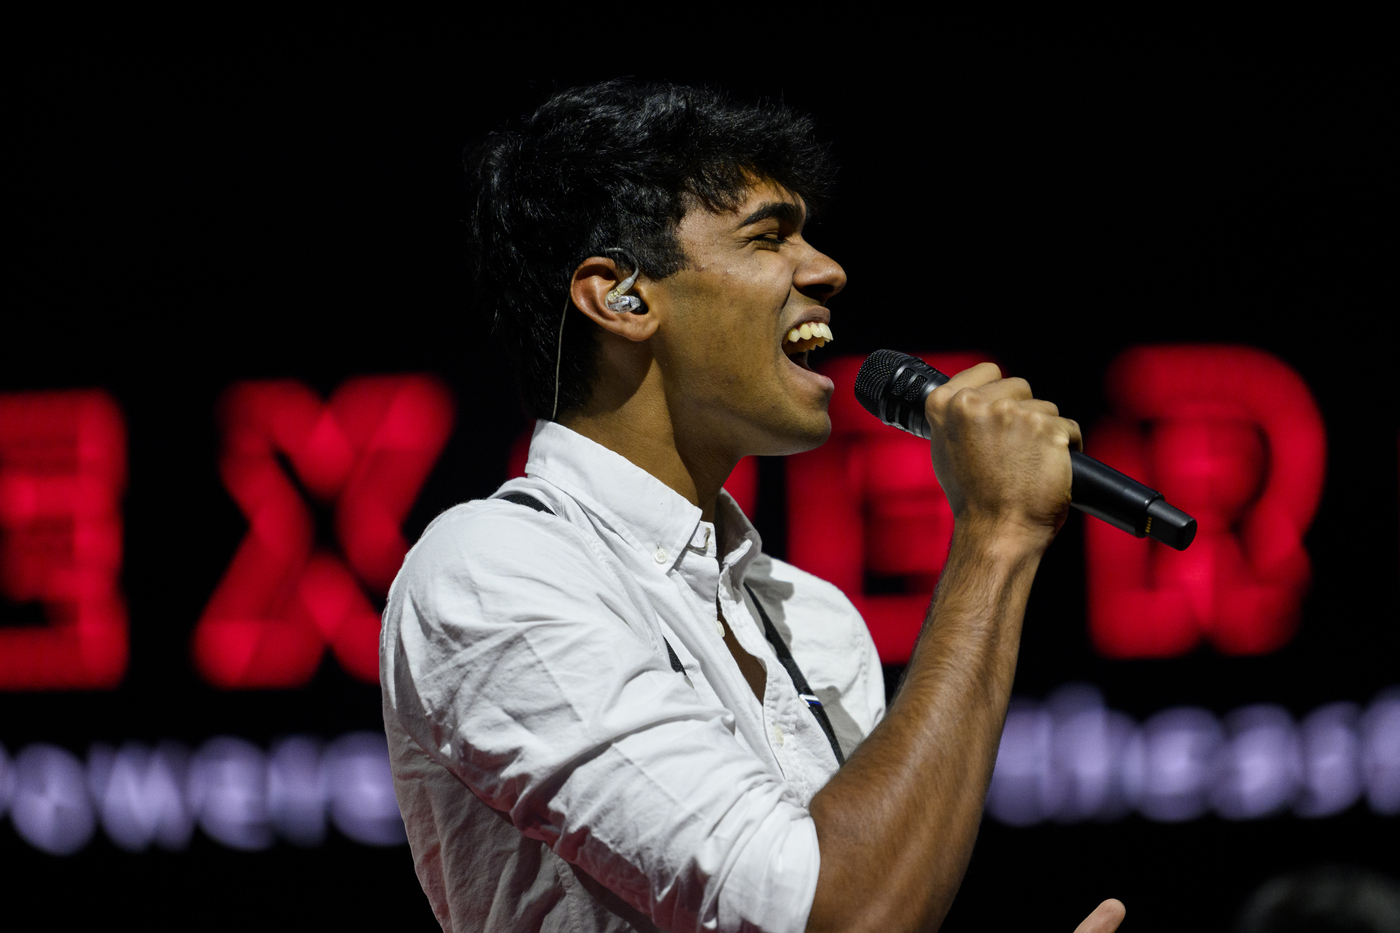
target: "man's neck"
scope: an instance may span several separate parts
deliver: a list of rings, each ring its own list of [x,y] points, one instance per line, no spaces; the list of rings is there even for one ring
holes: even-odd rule
[[[701,510],[703,520],[714,522],[718,493],[739,459],[720,452],[711,444],[688,443],[678,437],[667,406],[647,402],[647,393],[636,393],[617,405],[592,405],[586,410],[567,414],[559,420],[564,426],[617,453],[658,479]]]

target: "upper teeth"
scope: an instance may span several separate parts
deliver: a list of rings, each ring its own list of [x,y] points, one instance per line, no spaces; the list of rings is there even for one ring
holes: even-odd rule
[[[835,340],[829,325],[818,322],[802,323],[802,325],[789,331],[786,338],[788,342],[797,342],[805,340],[816,339],[820,341],[816,346],[822,346],[825,342]]]

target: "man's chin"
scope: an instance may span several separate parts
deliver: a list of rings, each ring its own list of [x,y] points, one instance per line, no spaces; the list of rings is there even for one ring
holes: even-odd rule
[[[832,432],[832,424],[829,416],[824,409],[819,415],[806,419],[802,423],[785,425],[784,430],[771,432],[764,450],[755,453],[765,456],[784,456],[806,452],[817,448],[828,440]]]

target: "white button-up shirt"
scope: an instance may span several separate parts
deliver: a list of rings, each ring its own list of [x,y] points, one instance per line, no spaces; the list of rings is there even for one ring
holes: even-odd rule
[[[535,431],[524,478],[506,483],[496,495],[525,492],[554,514],[496,498],[462,504],[437,517],[411,551],[391,590],[380,641],[383,708],[396,788],[419,878],[445,930],[803,930],[814,898],[820,854],[808,802],[838,767],[828,740],[767,641],[744,586],[752,587],[825,709],[846,755],[872,729],[885,710],[882,674],[875,648],[856,610],[836,587],[761,553],[760,537],[726,493],[720,495],[718,533],[695,506],[625,458],[557,424],[542,422]],[[766,671],[765,697],[759,702],[723,640],[724,624]],[[685,669],[677,674],[668,659],[668,642]]]

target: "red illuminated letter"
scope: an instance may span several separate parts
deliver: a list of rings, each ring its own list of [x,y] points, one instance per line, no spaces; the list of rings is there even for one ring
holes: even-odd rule
[[[122,559],[122,525],[120,501],[126,478],[125,428],[122,414],[110,396],[98,390],[0,395],[0,596],[17,603],[37,602],[43,605],[49,625],[0,628],[0,689],[87,689],[116,687],[125,672],[128,653],[127,614],[117,581]]]
[[[906,663],[924,618],[932,589],[945,562],[952,532],[952,514],[932,469],[928,442],[885,425],[861,408],[853,393],[855,378],[863,357],[839,357],[821,369],[837,383],[830,407],[833,430],[830,440],[818,449],[788,458],[788,556],[794,564],[839,586],[862,613],[884,663]],[[919,354],[920,358],[950,375],[986,359],[964,352],[960,354]]]
[[[1116,359],[1107,376],[1107,391],[1116,411],[1091,434],[1086,452],[1155,488],[1198,520],[1198,535],[1188,551],[1180,552],[1128,536],[1102,522],[1085,522],[1090,633],[1099,652],[1109,657],[1170,657],[1192,650],[1203,637],[1225,654],[1258,654],[1274,651],[1289,641],[1297,627],[1300,602],[1310,579],[1310,559],[1301,541],[1318,505],[1325,469],[1325,435],[1320,413],[1304,381],[1282,361],[1257,349],[1231,346],[1166,346],[1132,348]]]
[[[345,383],[326,405],[306,386],[292,381],[247,382],[236,385],[223,397],[220,414],[224,438],[220,467],[224,483],[250,523],[249,531],[205,610],[193,637],[193,654],[200,672],[214,685],[229,688],[291,687],[306,683],[314,673],[327,643],[347,672],[364,681],[377,682],[379,618],[362,587],[381,595],[386,592],[408,548],[399,527],[451,431],[453,405],[448,391],[434,379],[419,376],[355,378]],[[307,495],[334,506],[334,523],[341,554],[315,549],[312,513],[278,459],[280,455]]]

